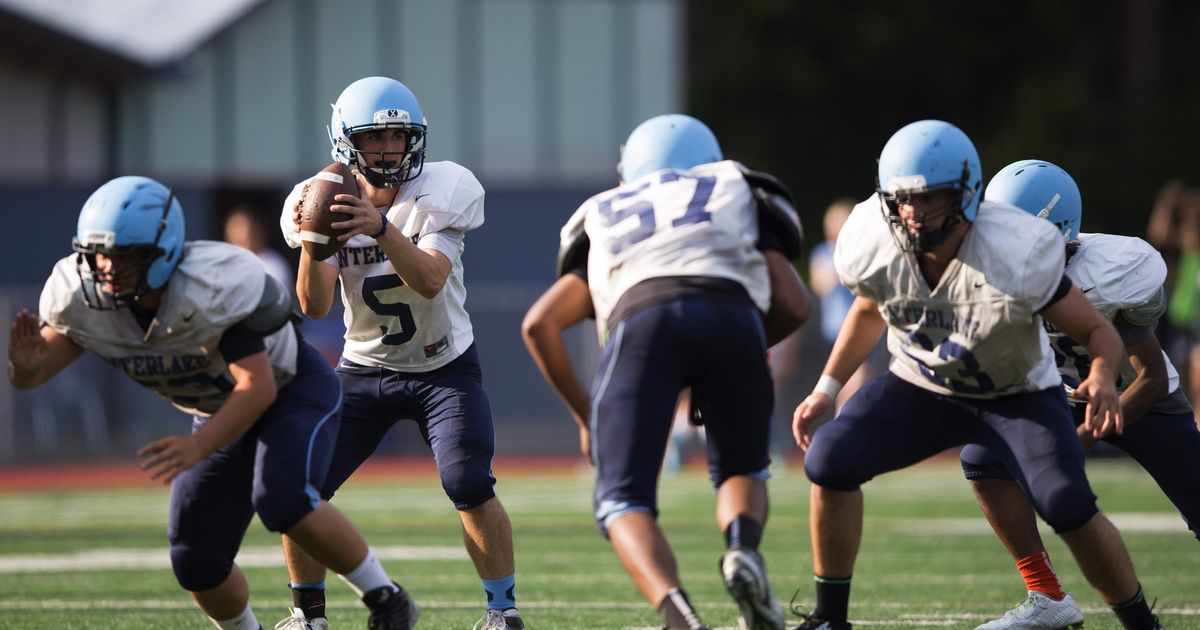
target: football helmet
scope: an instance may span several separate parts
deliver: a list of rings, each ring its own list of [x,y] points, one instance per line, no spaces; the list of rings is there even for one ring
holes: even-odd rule
[[[973,220],[977,212],[982,190],[982,171],[978,154],[972,142],[960,129],[944,121],[922,120],[905,126],[895,133],[884,146],[878,161],[877,191],[884,204],[883,212],[890,223],[904,233],[912,247],[917,251],[929,251],[944,241],[962,220]],[[922,231],[914,235],[906,230],[898,214],[898,207],[909,195],[948,189],[956,193],[952,205],[952,215],[937,229]]]
[[[687,169],[700,164],[721,161],[723,156],[715,135],[704,123],[690,116],[679,114],[667,114],[650,118],[636,127],[623,145],[618,169],[623,183],[632,182],[652,172],[663,169]]]
[[[164,286],[182,258],[184,246],[184,219],[181,205],[171,189],[150,178],[123,175],[100,186],[85,202],[79,215],[76,234],[72,241],[72,248],[77,254],[76,265],[83,287],[85,300],[92,308],[115,308],[133,304],[148,291]],[[96,254],[136,262],[133,266],[102,270],[97,265]]]
[[[1048,219],[1058,228],[1067,242],[1077,239],[1081,222],[1081,194],[1073,178],[1061,168],[1049,162],[1030,159],[1012,163],[1000,170],[988,183],[983,197],[989,201],[1009,204],[1036,216]]]
[[[386,77],[367,77],[351,83],[332,105],[331,123],[328,129],[334,159],[357,170],[375,187],[395,187],[418,176],[422,169],[425,156],[427,124],[415,95],[402,83]],[[366,154],[356,148],[354,136],[362,132],[401,128],[407,136],[405,151]],[[371,166],[371,158],[379,156],[380,166]]]

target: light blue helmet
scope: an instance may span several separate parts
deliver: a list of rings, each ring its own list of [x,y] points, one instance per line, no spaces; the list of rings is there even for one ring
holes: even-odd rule
[[[893,135],[882,150],[878,165],[878,191],[886,197],[945,189],[961,191],[959,207],[964,218],[973,220],[977,211],[982,185],[982,171],[978,154],[972,142],[960,129],[946,122],[935,120],[923,120],[906,125]]]
[[[149,290],[163,287],[177,267],[183,255],[185,233],[182,206],[172,191],[156,180],[139,176],[123,176],[111,180],[100,187],[86,200],[79,215],[76,234],[72,242],[73,250],[79,254],[77,265],[89,306],[104,308],[107,301],[114,301],[114,306],[128,305],[134,302]],[[99,253],[109,255],[132,252],[140,249],[147,251],[138,282],[118,295],[111,295],[105,300],[96,282],[97,276],[95,255]]]
[[[415,95],[402,83],[386,77],[366,77],[349,84],[333,104],[329,134],[332,147],[332,155],[335,160],[358,170],[374,187],[394,187],[419,175],[425,158],[427,123]],[[385,129],[403,129],[409,138],[405,152],[365,155],[355,147],[353,136],[360,132]],[[375,155],[381,155],[381,167],[370,166],[370,158]]]
[[[1051,163],[1039,160],[1022,160],[1008,165],[999,171],[988,183],[983,197],[989,201],[1009,204],[1036,216],[1048,219],[1060,230],[1067,242],[1077,239],[1081,222],[1081,194],[1073,178],[1061,168]]]
[[[715,135],[704,123],[690,116],[679,114],[665,114],[648,119],[635,128],[624,144],[618,168],[622,182],[632,182],[652,172],[663,169],[687,169],[698,165],[722,160],[723,156]]]

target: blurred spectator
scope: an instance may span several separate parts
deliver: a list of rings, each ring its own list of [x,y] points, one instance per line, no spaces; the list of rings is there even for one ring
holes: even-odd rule
[[[818,300],[820,311],[820,329],[827,346],[823,354],[827,355],[837,337],[844,318],[854,300],[851,291],[840,283],[833,262],[833,252],[842,227],[856,203],[852,198],[841,198],[830,204],[825,211],[823,219],[824,240],[813,247],[809,261],[810,285]],[[861,385],[881,371],[886,364],[886,354],[879,343],[868,358],[843,387],[835,401],[835,413],[842,405]]]
[[[225,220],[224,227],[224,237],[225,241],[251,251],[259,257],[268,273],[294,292],[295,282],[291,265],[285,257],[268,245],[267,236],[264,223],[255,209],[245,205],[238,205],[231,209]]]
[[[1147,228],[1147,240],[1160,251],[1168,269],[1167,291],[1169,302],[1166,317],[1161,318],[1156,334],[1168,356],[1177,367],[1189,399],[1194,402],[1200,400],[1200,337],[1200,235],[1200,191],[1185,187],[1182,182],[1172,180],[1163,185],[1155,201]]]

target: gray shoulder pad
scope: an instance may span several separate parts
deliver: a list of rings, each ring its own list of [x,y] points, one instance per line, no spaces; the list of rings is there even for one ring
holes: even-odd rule
[[[1140,326],[1148,326],[1162,316],[1167,307],[1167,302],[1163,288],[1160,286],[1153,296],[1141,305],[1124,309],[1120,312],[1130,323]]]
[[[269,335],[281,328],[292,319],[293,315],[291,298],[289,293],[279,280],[266,273],[263,292],[258,305],[252,313],[239,323],[238,327],[256,335],[265,336]]]

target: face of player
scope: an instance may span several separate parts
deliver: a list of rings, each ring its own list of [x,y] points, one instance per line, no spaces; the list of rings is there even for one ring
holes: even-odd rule
[[[366,131],[355,135],[353,141],[356,149],[365,154],[369,167],[375,168],[394,169],[399,167],[408,145],[408,134],[402,129],[382,129]]]
[[[958,196],[955,191],[947,190],[936,190],[928,192],[906,195],[898,195],[897,202],[897,211],[907,231],[913,236],[923,233],[931,232],[941,229],[954,212],[953,205]]]
[[[95,259],[97,278],[105,291],[115,296],[130,295],[138,289],[150,253],[144,247],[126,251],[105,253],[96,253]]]

